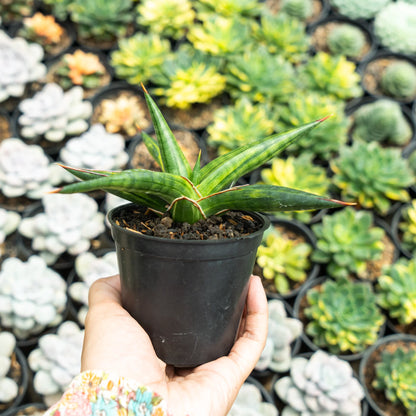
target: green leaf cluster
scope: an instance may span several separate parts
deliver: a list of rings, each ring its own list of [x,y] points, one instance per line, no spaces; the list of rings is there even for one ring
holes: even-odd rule
[[[403,207],[401,214],[402,219],[399,223],[399,230],[401,231],[402,235],[401,239],[403,247],[410,252],[416,252],[416,200],[412,200],[410,205]]]
[[[208,135],[207,140],[208,145],[215,147],[220,155],[230,151],[253,141],[260,136],[264,137],[271,134],[274,130],[275,124],[269,109],[264,104],[252,103],[247,97],[243,97],[235,102],[233,105],[225,106],[217,110],[214,114],[213,123],[208,126],[207,131]]]
[[[381,88],[385,94],[398,99],[412,98],[416,92],[416,67],[407,61],[397,61],[388,66],[383,73],[380,82]]]
[[[192,6],[191,0],[142,0],[137,7],[137,23],[145,27],[147,31],[166,37],[170,37],[174,39],[181,39],[193,24],[195,20],[196,14]]]
[[[291,283],[296,282],[303,282],[307,279],[308,271],[311,267],[310,256],[313,247],[308,243],[294,240],[287,237],[272,225],[270,230],[266,231],[262,244],[258,247],[256,262],[262,269],[263,277],[274,281],[275,287],[278,293],[283,294],[289,293],[291,289]]]
[[[340,279],[336,281],[327,280],[319,287],[314,287],[307,292],[307,299],[309,306],[305,309],[305,313],[310,322],[306,325],[306,332],[317,346],[326,348],[332,353],[336,354],[361,352],[377,340],[379,331],[385,320],[383,315],[376,302],[376,296],[370,284],[365,282],[355,282],[345,279]]]
[[[397,319],[400,324],[410,324],[416,321],[416,257],[410,260],[404,259],[400,259],[394,264],[383,269],[383,274],[378,279],[377,291],[378,295],[378,302],[381,307],[388,311],[390,317]]]
[[[416,349],[412,348],[406,349],[399,347],[392,352],[388,350],[383,351],[381,355],[381,361],[376,364],[376,376],[373,385],[377,390],[383,390],[386,397],[390,402],[403,405],[405,407],[408,416],[416,416]]]
[[[194,4],[197,11],[197,17],[201,20],[205,20],[214,14],[220,15],[226,17],[239,16],[237,17],[250,19],[258,16],[262,12],[262,7],[258,0],[196,0]]]
[[[362,30],[358,27],[352,24],[344,23],[336,27],[329,33],[327,43],[331,54],[342,55],[352,58],[358,58],[360,55],[366,42],[366,37]]]
[[[313,13],[313,4],[312,0],[282,0],[282,3],[280,11],[288,15],[297,19],[304,20],[311,16]]]
[[[17,19],[21,19],[22,17],[26,17],[31,15],[34,4],[34,0],[14,0],[10,1],[4,1],[0,2],[0,15],[3,19],[3,23],[7,23]]]
[[[132,22],[134,18],[132,10],[132,0],[120,0],[116,1],[100,0],[74,0],[71,6],[71,18],[78,26],[79,35],[83,38],[92,38],[97,41],[111,41],[125,36],[127,31],[128,24]]]
[[[352,19],[369,19],[373,18],[376,14],[388,4],[392,0],[368,0],[364,1],[360,0],[330,0],[330,3],[339,13]]]
[[[407,161],[401,155],[399,148],[383,148],[376,142],[366,143],[357,141],[351,146],[345,146],[340,149],[339,157],[330,162],[331,168],[334,173],[333,182],[339,189],[344,198],[358,202],[363,208],[374,209],[380,214],[385,215],[391,206],[392,201],[407,202],[410,198],[406,188],[414,183],[414,176],[409,167]]]
[[[62,21],[66,20],[70,14],[71,7],[74,1],[75,0],[43,0],[43,3],[48,6],[51,10],[51,14],[52,14],[58,19]],[[27,3],[27,1],[25,0],[24,1]]]
[[[317,238],[317,248],[312,255],[312,259],[316,262],[326,264],[327,273],[332,277],[337,278],[347,278],[355,275],[361,278],[365,278],[368,261],[380,259],[384,248],[382,240],[385,234],[384,230],[373,225],[373,217],[371,213],[366,211],[358,211],[352,208],[348,207],[346,209],[329,216],[325,216],[321,223],[316,224],[312,228]]]
[[[234,150],[213,160],[201,168],[200,158],[192,169],[189,165],[172,132],[156,104],[145,90],[145,97],[154,126],[157,140],[153,140],[150,136],[143,132],[143,138],[150,153],[162,168],[162,173],[141,169],[134,169],[118,172],[65,168],[83,181],[64,186],[56,191],[62,193],[88,192],[94,190],[101,189],[148,208],[160,214],[169,212],[174,221],[191,223],[228,210],[239,210],[271,212],[282,210],[319,209],[341,206],[341,202],[322,197],[299,190],[269,185],[257,185],[230,187],[237,179],[262,165],[277,155],[299,137],[307,133],[323,120],[315,121],[285,133],[258,139],[251,143]]]

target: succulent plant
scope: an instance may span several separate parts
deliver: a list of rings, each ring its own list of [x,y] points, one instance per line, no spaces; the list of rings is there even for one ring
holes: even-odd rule
[[[240,18],[235,16],[229,17],[224,17],[220,15],[213,15],[204,20],[201,24],[196,24],[191,27],[187,36],[194,48],[208,54],[216,56],[226,57],[230,55],[242,53],[251,41],[249,27],[246,22]]]
[[[374,23],[374,33],[381,45],[394,52],[411,55],[416,53],[416,45],[414,41],[416,38],[416,27],[414,24],[416,17],[416,5],[400,1],[390,3],[379,12],[375,18]]]
[[[66,282],[59,274],[47,266],[44,260],[38,256],[32,256],[25,262],[15,257],[6,258],[2,263],[0,274],[0,320],[2,327],[9,329],[19,339],[24,339],[40,333],[46,328],[58,325],[62,320],[66,305]]]
[[[348,23],[344,23],[334,28],[328,35],[327,43],[329,51],[333,54],[340,55],[345,55],[351,58],[358,58],[362,52],[363,48],[366,43],[366,38],[363,30],[356,26]]]
[[[306,153],[296,158],[290,156],[285,159],[274,159],[270,168],[263,168],[261,171],[261,177],[262,183],[272,185],[290,187],[296,189],[302,189],[308,192],[319,194],[327,194],[331,183],[331,179],[327,176],[325,168],[312,163],[312,156]],[[312,214],[306,211],[298,212],[294,211],[289,213],[282,213],[286,216],[306,222],[310,219]],[[274,213],[278,216],[281,213]]]
[[[141,128],[144,129],[148,128],[150,124],[147,118],[148,117],[139,99],[136,95],[123,95],[122,92],[119,96],[112,98],[106,98],[99,102],[100,111],[98,117],[98,122],[104,125],[106,130],[110,133],[118,133],[128,137],[132,137],[138,134]]]
[[[341,278],[336,281],[327,280],[318,287],[311,288],[306,295],[309,306],[304,311],[309,321],[306,327],[306,332],[318,347],[324,347],[334,354],[359,353],[371,345],[377,340],[379,331],[386,320],[376,302],[376,296],[369,282],[356,282]]]
[[[239,98],[245,95],[254,102],[287,102],[293,99],[297,86],[294,80],[295,74],[293,66],[281,56],[270,54],[264,46],[259,46],[247,48],[245,52],[239,55],[230,57],[225,70],[229,91],[233,98]]]
[[[308,271],[311,267],[310,258],[312,251],[312,247],[308,242],[292,240],[283,234],[276,228],[272,226],[265,234],[262,243],[259,247],[257,253],[256,262],[262,269],[262,274],[265,279],[273,280],[277,292],[281,294],[286,294],[290,292],[292,282],[304,282],[308,275]]]
[[[74,256],[86,251],[90,248],[90,240],[100,235],[104,230],[104,214],[98,211],[97,203],[90,197],[86,195],[74,195],[70,196],[48,194],[43,197],[42,202],[44,211],[31,217],[27,217],[23,219],[19,227],[19,233],[27,238],[32,239],[32,248],[40,253],[40,255],[49,264],[54,264],[60,255],[66,252]]]
[[[387,311],[390,317],[396,319],[401,324],[406,325],[416,321],[416,258],[410,260],[402,258],[392,265],[383,268],[383,273],[377,280],[377,292],[379,305]]]
[[[34,0],[2,0],[0,4],[0,15],[3,19],[3,23],[8,23],[14,20],[17,20],[30,15],[34,7]]]
[[[379,213],[385,215],[391,206],[391,201],[407,202],[410,198],[406,188],[414,183],[414,176],[409,167],[406,159],[402,158],[399,148],[383,148],[376,142],[366,143],[357,141],[350,147],[342,147],[338,158],[330,162],[330,166],[334,173],[333,182],[340,190],[344,198],[356,200],[362,207],[375,210]]]
[[[101,86],[102,80],[107,74],[106,69],[96,54],[89,52],[85,52],[80,49],[76,49],[73,53],[68,53],[63,56],[56,70],[56,74],[59,83],[65,90],[70,88],[73,86],[81,86],[87,89],[93,89]]]
[[[274,124],[270,112],[266,106],[262,104],[253,104],[248,98],[244,97],[238,100],[232,105],[226,106],[217,110],[214,114],[214,122],[207,127],[208,138],[207,143],[211,146],[217,149],[218,154],[224,154],[242,145],[249,143],[259,136],[265,136],[271,134],[274,130]]]
[[[299,126],[309,120],[321,117],[324,114],[333,114],[320,129],[312,131],[308,138],[304,138],[298,141],[286,151],[289,153],[297,155],[301,152],[309,153],[325,161],[331,159],[347,141],[348,137],[347,133],[349,125],[349,121],[344,112],[344,103],[340,100],[335,100],[332,96],[322,95],[315,92],[308,92],[301,96],[294,96],[284,105],[276,106],[275,110],[279,117],[276,126],[277,130],[281,131]]]
[[[46,73],[46,66],[41,62],[44,55],[43,49],[40,45],[33,43],[29,43],[22,38],[11,38],[4,32],[0,29],[0,103],[6,100],[10,97],[19,97],[23,95],[26,85],[34,81],[40,80]]]
[[[359,0],[330,0],[330,4],[341,14],[350,18],[351,19],[370,19],[374,17],[377,13],[388,5],[392,0],[370,0],[363,2]]]
[[[313,225],[312,228],[317,238],[317,247],[312,254],[312,258],[315,262],[326,264],[327,273],[332,277],[337,278],[342,278],[356,275],[361,278],[365,278],[367,274],[367,262],[371,260],[375,260],[380,258],[383,252],[384,244],[382,240],[385,234],[382,228],[374,226],[372,213],[365,211],[358,211],[348,207],[341,212],[334,213],[334,215],[324,217],[321,223]]]
[[[400,105],[396,101],[385,99],[380,99],[371,103],[363,105],[356,110],[353,114],[354,124],[352,135],[354,140],[362,140],[367,142],[376,141],[381,143],[399,146],[404,145],[409,142],[413,135],[412,129],[409,123],[403,113]]]
[[[363,91],[360,85],[360,75],[355,71],[356,65],[352,62],[347,61],[346,57],[342,55],[337,56],[333,56],[324,52],[319,52],[311,58],[303,65],[299,67],[299,75],[304,85],[308,90],[315,91],[321,94],[330,95],[338,99],[345,100],[361,96]]]
[[[277,408],[271,403],[263,401],[261,392],[257,386],[249,382],[245,382],[240,389],[234,403],[227,416],[278,416]]]
[[[167,38],[181,39],[193,24],[196,16],[195,12],[192,7],[192,2],[189,0],[143,0],[137,7],[138,16],[136,22],[143,26],[149,31]]]
[[[275,372],[285,372],[289,370],[291,363],[291,344],[301,335],[303,327],[302,322],[297,319],[288,317],[285,308],[283,301],[276,299],[268,300],[268,310],[269,314],[268,323],[268,333],[265,347],[257,364],[255,369],[259,371],[270,369]]]
[[[62,21],[66,20],[70,14],[71,7],[74,1],[75,0],[43,0],[43,3],[51,9],[51,14],[53,14],[57,18]]]
[[[118,134],[108,133],[102,124],[94,124],[90,129],[79,137],[71,138],[60,151],[59,157],[62,162],[78,168],[91,168],[95,166],[107,170],[120,170],[126,166],[128,159],[128,154],[124,151],[125,143],[124,138]]]
[[[274,390],[280,399],[287,405],[282,412],[282,416],[299,416],[303,415],[314,416],[361,416],[361,401],[364,397],[364,390],[353,374],[353,370],[350,364],[333,355],[328,354],[321,350],[317,350],[310,358],[298,357],[293,358],[290,370],[290,375],[279,379],[274,386]]]
[[[75,271],[79,280],[71,284],[68,289],[69,297],[82,305],[78,312],[77,317],[80,323],[84,325],[87,311],[88,311],[88,293],[91,286],[97,279],[114,275],[118,273],[118,269],[116,253],[115,251],[111,251],[101,256],[97,256],[90,252],[85,252],[78,255],[75,260]]]
[[[59,184],[62,178],[61,174],[51,163],[40,146],[34,145],[28,145],[19,139],[13,138],[3,140],[0,144],[0,189],[3,195],[9,198],[24,196],[33,199],[40,199],[46,192],[51,190],[53,186]]]
[[[133,5],[132,0],[119,0],[115,2],[110,2],[103,0],[73,0],[71,7],[71,20],[77,24],[77,28],[78,34],[81,39],[93,39],[99,42],[116,40],[126,35],[128,26],[133,20],[134,16],[132,12]]]
[[[293,63],[298,63],[305,59],[310,44],[309,37],[305,35],[305,25],[297,19],[289,17],[283,14],[278,14],[274,15],[270,12],[266,11],[262,13],[260,21],[257,25],[253,21],[253,31],[252,36],[260,43],[266,46],[267,50],[272,54],[278,54],[287,60]]]
[[[410,252],[414,252],[416,249],[416,200],[412,200],[410,205],[403,207],[401,213],[402,219],[399,223],[399,228],[402,234],[401,242],[404,248]]]
[[[167,106],[182,109],[189,109],[193,103],[207,103],[214,97],[220,94],[225,88],[225,77],[219,71],[219,66],[217,62],[209,56],[205,55],[199,51],[192,50],[186,46],[180,48],[172,55],[171,59],[167,58],[161,67],[160,72],[153,77],[153,81],[156,85],[152,92],[156,95],[161,96],[160,102]]]
[[[381,89],[386,94],[397,99],[404,99],[412,97],[416,94],[416,67],[409,62],[405,61],[397,61],[388,66],[383,73],[380,82]]]
[[[81,87],[74,87],[65,93],[58,84],[48,83],[38,92],[31,98],[23,100],[19,105],[19,109],[22,113],[17,120],[21,128],[20,135],[26,139],[34,139],[42,137],[51,142],[59,142],[71,135],[76,135],[85,131],[88,127],[87,119],[92,115],[92,107],[91,103],[87,101],[83,101],[83,91]]]
[[[38,342],[38,348],[31,351],[28,357],[28,363],[31,369],[34,373],[33,383],[33,387],[36,393],[41,395],[46,405],[50,406],[58,401],[74,377],[79,374],[79,370],[81,365],[81,355],[84,332],[74,322],[66,321],[60,325],[55,334],[48,334],[41,336]]]
[[[17,228],[21,220],[21,218],[19,214],[15,212],[6,210],[7,209],[0,208],[0,244],[3,244],[7,236],[14,232]],[[0,255],[1,253],[1,249],[0,247]]]
[[[239,148],[215,159],[201,168],[199,158],[192,169],[164,118],[153,99],[145,90],[145,96],[156,132],[157,142],[143,132],[143,138],[150,153],[162,168],[162,172],[137,169],[116,173],[101,171],[65,168],[83,181],[57,189],[56,192],[65,193],[87,192],[97,189],[104,190],[140,205],[144,204],[153,211],[158,213],[169,212],[173,221],[192,224],[198,221],[229,209],[274,212],[280,210],[318,209],[326,207],[339,207],[344,203],[297,190],[264,185],[228,187],[243,175],[262,165],[280,152],[299,136],[306,133],[319,124],[322,120],[313,122],[284,134],[270,136]]]
[[[35,42],[41,44],[45,51],[49,53],[61,41],[64,34],[65,33],[63,28],[60,24],[56,22],[55,17],[51,15],[44,15],[38,11],[31,17],[23,18],[23,25],[18,34],[31,42]]]
[[[126,79],[129,83],[134,85],[143,82],[147,82],[154,74],[158,72],[165,59],[168,59],[171,53],[171,49],[170,42],[166,39],[161,38],[158,34],[150,33],[146,34],[138,32],[130,37],[125,39],[121,39],[119,43],[119,49],[111,53],[111,63],[115,70],[116,74],[119,78]]]
[[[305,20],[310,17],[313,13],[313,4],[312,0],[282,0],[281,7],[280,11],[290,16],[301,20]]]
[[[416,374],[415,370],[416,364],[416,349],[410,349],[406,350],[400,347],[393,351],[386,350],[381,353],[381,361],[376,364],[376,376],[373,385],[377,390],[383,390],[386,397],[390,402],[403,405],[407,412],[407,416],[414,416],[416,413]]]
[[[258,16],[261,12],[262,8],[258,1],[259,0],[199,0],[193,3],[197,11],[197,19],[204,20],[211,15],[216,14],[226,17],[238,16],[244,18],[252,18]]]
[[[11,366],[13,353],[14,353],[16,345],[16,339],[12,332],[1,331],[0,334],[0,404],[11,403],[17,396],[19,392],[19,386],[13,378],[9,377]]]

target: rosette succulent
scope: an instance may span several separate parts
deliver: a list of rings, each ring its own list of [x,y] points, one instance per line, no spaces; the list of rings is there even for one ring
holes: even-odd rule
[[[259,23],[253,22],[252,35],[257,42],[264,45],[271,54],[276,54],[280,55],[292,63],[299,63],[305,58],[310,45],[309,37],[305,35],[305,27],[303,23],[296,19],[287,16],[283,14],[278,14],[274,15],[270,12],[264,11],[261,16]]]
[[[150,80],[154,74],[159,72],[160,68],[165,60],[170,56],[171,52],[170,42],[166,39],[162,38],[158,35],[153,33],[144,33],[138,32],[130,37],[125,39],[121,39],[118,45],[118,49],[111,53],[111,64],[114,68],[117,76],[133,85]]]
[[[16,344],[16,339],[12,332],[1,331],[0,334],[0,404],[10,404],[18,395],[19,391],[19,387],[15,380],[10,375],[10,371],[12,367],[12,362]]]
[[[196,15],[190,0],[143,0],[137,7],[138,16],[137,23],[143,26],[149,31],[167,38],[179,39],[183,37],[188,30],[193,25]]]
[[[174,222],[186,222],[190,224],[230,209],[271,212],[282,210],[318,209],[328,207],[338,207],[346,204],[334,200],[297,190],[266,185],[232,186],[237,179],[262,165],[275,156],[299,136],[308,132],[323,120],[319,120],[279,135],[272,135],[267,138],[259,139],[213,160],[201,168],[199,157],[192,169],[162,114],[149,94],[144,90],[145,96],[156,132],[157,142],[144,132],[143,137],[149,152],[162,168],[161,172],[142,169],[128,170],[120,172],[74,169],[69,167],[65,168],[83,181],[55,190],[61,193],[87,192],[98,189],[107,191],[137,204],[147,206],[150,210],[160,214],[168,212]]]
[[[34,0],[2,0],[0,4],[0,15],[3,19],[3,23],[9,23],[12,21],[17,20],[30,15],[34,7]]]
[[[350,147],[346,146],[340,149],[339,157],[329,163],[334,173],[333,183],[340,189],[342,196],[348,200],[356,200],[363,208],[374,209],[379,213],[385,215],[389,209],[392,201],[406,202],[410,198],[406,188],[414,183],[414,176],[408,165],[407,160],[402,157],[398,148],[383,148],[376,142],[366,143],[357,141]]]
[[[382,255],[384,247],[383,238],[385,234],[383,229],[373,225],[373,217],[372,213],[365,211],[358,211],[352,208],[348,208],[333,215],[324,217],[321,223],[313,225],[312,229],[317,237],[317,247],[312,254],[312,258],[315,262],[326,264],[327,273],[332,277],[337,278],[350,277],[355,275],[361,278],[365,278],[368,274],[367,265],[369,261],[380,259]]]
[[[28,139],[35,139],[43,137],[47,140],[53,142],[58,142],[64,140],[67,136],[80,134],[88,128],[88,124],[87,119],[92,115],[92,107],[91,103],[87,101],[83,101],[83,91],[81,87],[74,87],[65,93],[58,84],[48,83],[38,92],[31,98],[23,100],[19,105],[19,109],[21,113],[18,119],[18,123],[21,129],[20,133],[23,138]]]
[[[267,51],[266,47],[261,45],[247,48],[244,53],[229,58],[225,71],[229,92],[233,98],[238,98],[246,96],[253,102],[286,102],[290,101],[298,88],[294,80],[296,78],[294,69],[291,63],[279,55],[274,55]]]
[[[310,260],[310,256],[312,252],[312,247],[308,242],[292,240],[272,226],[265,234],[262,243],[259,247],[257,253],[256,262],[262,269],[262,274],[265,279],[273,280],[277,292],[281,294],[286,294],[290,292],[292,284],[296,282],[304,282],[308,276],[308,272],[311,266]]]
[[[335,354],[343,354],[360,353],[377,340],[379,332],[386,319],[377,305],[376,296],[370,284],[366,282],[356,282],[345,279],[334,281],[328,279],[318,287],[311,288],[307,293],[308,306],[304,311],[309,322],[306,327],[306,332],[317,346],[325,348]]]
[[[0,244],[3,244],[7,236],[13,233],[17,228],[21,220],[21,218],[19,214],[15,212],[6,210],[7,209],[0,208]],[[1,250],[0,246],[0,254],[2,254]]]
[[[71,6],[74,1],[75,0],[43,0],[43,3],[50,9],[52,14],[58,18],[59,20],[64,21],[67,19],[70,14],[70,12]]]
[[[293,96],[286,104],[275,107],[275,111],[280,116],[276,124],[278,130],[284,130],[296,127],[303,124],[308,120],[318,118],[325,114],[333,114],[322,127],[322,129],[312,131],[308,138],[304,138],[298,141],[286,151],[290,154],[309,153],[325,161],[331,158],[347,141],[347,133],[349,122],[344,113],[344,103],[340,100],[336,100],[330,96],[310,92],[301,96]]]
[[[113,41],[122,37],[126,36],[128,25],[133,21],[134,17],[132,10],[133,5],[132,0],[120,0],[113,2],[102,0],[74,0],[70,6],[71,14],[71,20],[77,24],[77,30],[78,34],[81,39],[93,39],[98,42],[109,41]]]
[[[3,195],[9,198],[24,196],[33,199],[39,199],[54,186],[58,185],[62,178],[62,174],[53,166],[41,147],[36,145],[28,145],[19,139],[13,138],[3,140],[0,144],[0,190]]]
[[[285,159],[280,159],[276,158],[272,160],[272,164],[270,168],[263,168],[261,171],[261,177],[262,183],[272,185],[290,187],[296,189],[302,189],[308,192],[320,194],[327,194],[331,184],[331,179],[327,176],[325,168],[312,163],[312,156],[306,153],[296,158],[290,156]],[[298,212],[294,211],[289,213],[274,213],[278,216],[282,215],[297,219],[301,221],[306,222],[311,219],[312,213],[305,211]]]
[[[0,29],[0,103],[6,100],[10,97],[21,97],[25,90],[26,85],[34,81],[40,80],[46,73],[46,66],[41,62],[44,55],[43,49],[40,45],[33,43],[29,43],[22,38],[11,38],[4,32]]]
[[[352,115],[354,122],[352,136],[354,140],[363,140],[369,142],[375,141],[386,144],[399,146],[404,145],[409,142],[413,135],[413,131],[411,125],[404,115],[400,106],[396,101],[385,99],[380,99],[371,103],[360,106]]]
[[[330,0],[330,4],[341,14],[350,18],[351,19],[371,19],[381,10],[392,1],[390,0],[368,0],[364,2],[360,0]]]
[[[274,386],[274,390],[278,396],[286,405],[281,416],[300,416],[304,415],[315,416],[358,416],[362,415],[361,406],[361,401],[364,397],[364,391],[358,380],[354,376],[352,367],[349,363],[340,359],[321,350],[317,350],[310,358],[296,357],[292,360],[290,375],[279,379]]]
[[[197,11],[197,16],[199,20],[204,20],[213,14],[217,14],[226,17],[231,17],[237,15],[241,17],[252,18],[258,16],[261,12],[262,8],[258,1],[259,0],[196,0],[194,4]]]
[[[291,344],[301,335],[303,327],[302,322],[297,319],[289,317],[287,315],[283,301],[276,299],[268,300],[268,310],[269,314],[268,323],[268,332],[266,344],[259,360],[255,367],[256,370],[261,371],[269,369],[275,372],[284,372],[290,369],[291,361]]]
[[[210,102],[212,98],[220,94],[225,88],[225,78],[219,71],[219,65],[214,59],[198,51],[193,50],[186,45],[173,54],[171,58],[166,58],[158,74],[153,75],[153,81],[156,85],[152,92],[156,95],[161,96],[160,101],[167,106],[183,109],[189,109],[192,104]]]
[[[410,205],[403,207],[401,214],[402,217],[399,223],[399,228],[402,233],[401,242],[404,248],[410,252],[414,252],[416,249],[416,200],[412,200]]]
[[[78,321],[84,325],[87,311],[88,311],[88,293],[91,286],[97,279],[118,274],[118,269],[116,253],[115,251],[111,251],[101,256],[97,256],[90,252],[85,252],[78,255],[75,260],[75,273],[79,280],[71,284],[68,289],[69,296],[76,302],[80,303],[81,306],[77,314]]]
[[[384,268],[382,274],[377,281],[377,286],[378,302],[380,306],[386,310],[391,318],[395,319],[401,324],[406,325],[416,321],[416,258],[408,259],[400,259],[392,265]]]
[[[78,168],[91,168],[96,167],[107,170],[118,170],[124,168],[128,160],[128,154],[124,151],[125,143],[124,138],[118,134],[108,133],[102,124],[94,124],[89,130],[80,136],[70,139],[60,151],[59,158],[62,162]]]
[[[344,23],[334,28],[328,35],[327,43],[329,51],[333,54],[338,55],[345,55],[351,58],[358,58],[362,52],[363,48],[366,43],[366,37],[362,29],[352,24]]]
[[[282,0],[281,7],[280,11],[290,16],[301,20],[305,20],[313,15],[313,0]]]
[[[374,388],[378,390],[382,390],[389,401],[393,403],[402,405],[406,410],[408,416],[414,416],[416,413],[416,374],[415,370],[416,364],[416,349],[406,349],[399,347],[394,351],[385,350],[381,353],[381,361],[376,364],[376,375],[373,384]]]
[[[2,327],[7,328],[19,339],[26,339],[31,336],[41,333],[45,328],[56,326],[62,321],[67,299],[66,294],[66,282],[59,274],[47,266],[44,260],[38,256],[31,256],[26,262],[14,257],[7,258],[3,261],[0,273],[0,320]]]
[[[269,110],[264,104],[253,104],[248,98],[244,97],[238,100],[232,105],[226,106],[217,110],[214,114],[214,122],[207,127],[208,136],[207,140],[207,144],[217,149],[218,154],[224,154],[238,147],[251,142],[259,135],[264,136],[270,135],[274,130],[274,124]]]
[[[356,66],[353,62],[347,61],[345,55],[333,56],[324,52],[318,52],[315,56],[309,59],[304,65],[300,66],[298,72],[304,87],[309,90],[317,92],[324,95],[330,95],[337,99],[346,100],[363,95],[363,91],[360,85],[360,75],[355,71]]]
[[[394,52],[412,55],[416,52],[416,26],[414,22],[416,18],[416,4],[409,4],[402,1],[397,1],[389,4],[380,11],[375,18],[374,23],[374,33],[381,45],[389,49]]]
[[[388,66],[383,73],[380,82],[381,90],[387,95],[400,100],[408,99],[412,97],[416,94],[416,67],[409,62],[405,61],[397,61]]]
[[[19,231],[23,236],[32,240],[32,248],[40,254],[48,264],[54,264],[60,255],[66,252],[74,256],[86,251],[90,248],[90,241],[100,235],[104,230],[104,214],[98,211],[98,205],[92,198],[86,195],[74,195],[70,196],[47,194],[42,200],[44,212],[23,219],[19,227]]]
[[[79,374],[79,370],[81,365],[81,355],[84,332],[74,322],[66,321],[60,325],[56,333],[41,336],[38,342],[38,348],[31,351],[28,357],[28,362],[30,369],[34,372],[33,383],[33,387],[36,393],[41,395],[43,400],[47,406],[51,406],[58,401],[74,377]]]

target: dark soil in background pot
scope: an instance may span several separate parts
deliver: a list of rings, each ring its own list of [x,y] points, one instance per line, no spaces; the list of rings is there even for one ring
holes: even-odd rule
[[[165,215],[161,217],[146,208],[139,206],[133,210],[125,210],[120,212],[120,218],[115,221],[117,225],[127,228],[131,230],[145,235],[169,239],[184,240],[212,240],[236,238],[250,234],[258,229],[261,225],[251,216],[242,212],[234,211],[230,211],[221,216],[215,216],[211,217],[206,220],[201,220],[191,225],[187,223],[174,223],[172,219]]]
[[[12,137],[12,133],[11,126],[10,118],[7,114],[6,112],[0,111],[0,142],[5,139]]]

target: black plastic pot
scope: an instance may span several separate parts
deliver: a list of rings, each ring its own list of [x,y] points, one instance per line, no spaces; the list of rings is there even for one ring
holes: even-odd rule
[[[381,338],[366,351],[360,363],[359,372],[359,379],[363,387],[365,392],[366,398],[374,414],[378,416],[385,416],[386,414],[379,405],[374,399],[369,390],[366,381],[368,376],[367,373],[369,370],[369,362],[373,354],[377,352],[377,350],[381,348],[386,344],[399,342],[412,344],[416,344],[416,336],[409,335],[405,334],[397,334],[395,335],[391,335]]]
[[[392,238],[396,245],[399,249],[403,256],[407,258],[407,259],[411,259],[413,255],[408,249],[403,246],[400,235],[399,224],[403,219],[402,215],[404,209],[410,207],[410,204],[403,204],[397,209],[392,218],[391,224],[392,234]]]
[[[262,235],[269,225],[268,218],[256,213],[249,213],[263,225],[259,230],[245,237],[225,240],[174,240],[148,236],[120,227],[115,221],[123,211],[137,207],[133,203],[117,207],[110,211],[109,216],[116,248],[121,279],[123,305],[143,327],[150,337],[157,354],[165,363],[180,367],[193,367],[228,354],[234,342],[240,319],[244,308],[248,287],[249,278],[253,269],[257,248],[261,241]]]

